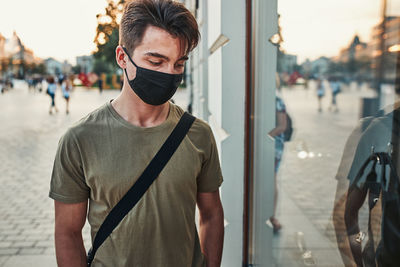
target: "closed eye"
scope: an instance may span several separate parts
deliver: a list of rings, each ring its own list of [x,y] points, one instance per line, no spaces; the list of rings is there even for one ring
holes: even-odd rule
[[[175,67],[179,68],[183,68],[185,66],[185,62],[187,61],[178,61],[177,63],[176,61]]]
[[[162,62],[160,61],[161,62],[156,62],[149,60],[149,61],[152,65],[157,66],[161,65]]]

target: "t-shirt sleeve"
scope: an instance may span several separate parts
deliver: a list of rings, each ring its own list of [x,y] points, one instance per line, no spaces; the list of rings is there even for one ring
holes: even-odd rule
[[[366,130],[363,132],[358,144],[357,147],[352,164],[351,165],[348,176],[350,183],[353,183],[357,175],[363,164],[368,158],[372,153],[371,149],[374,147],[375,152],[384,152],[387,148],[387,140],[390,140],[391,136],[391,130],[389,130],[382,125],[379,119],[371,122]],[[364,171],[364,174],[360,181],[365,181],[366,175],[371,171],[372,164],[368,164]]]
[[[60,139],[54,162],[50,185],[49,197],[55,200],[66,203],[76,203],[85,201],[89,198],[90,190],[86,183],[83,169],[82,158],[76,137],[74,135],[71,129],[66,132],[66,134]]]
[[[202,166],[201,171],[197,179],[198,192],[213,192],[217,190],[223,182],[223,178],[219,160],[218,152],[214,136],[210,128],[208,126],[208,135],[207,133],[208,139],[208,148],[206,151],[206,156],[203,162]]]
[[[360,151],[363,149],[365,150],[365,147],[359,146],[360,140],[363,136],[363,132],[368,125],[372,121],[373,117],[368,117],[360,120],[359,122],[348,138],[345,144],[344,149],[337,173],[335,177],[338,180],[342,180],[348,179],[353,180],[356,174],[357,169],[361,163],[360,164],[360,160],[365,160],[361,158],[360,159],[360,155],[365,153],[365,151]],[[359,151],[356,157],[356,151]]]

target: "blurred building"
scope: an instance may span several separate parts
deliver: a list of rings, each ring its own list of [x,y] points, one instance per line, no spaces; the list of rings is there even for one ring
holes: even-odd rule
[[[53,58],[48,58],[45,60],[45,64],[47,71],[47,73],[51,75],[58,75],[62,73],[63,73],[63,63],[60,62]]]
[[[63,60],[65,61],[62,64],[62,73],[64,74],[68,74],[66,75],[72,74],[72,66],[67,60]]]
[[[329,67],[329,65],[331,61],[329,58],[323,56],[311,62],[311,72],[313,76],[317,77],[324,76],[328,73]]]
[[[371,40],[367,43],[361,41],[358,35],[355,35],[348,47],[341,49],[339,55],[336,57],[331,58],[337,62],[347,62],[353,59],[357,60],[361,60],[367,58],[374,58],[378,57],[382,55],[381,48],[381,41],[383,37],[384,43],[384,51],[386,52],[390,51],[390,48],[400,44],[400,17],[391,16],[386,18],[385,23],[385,31],[386,32],[382,33],[382,22],[373,27],[371,33]]]
[[[307,58],[301,65],[301,70],[303,75],[308,78],[309,77],[311,76],[312,70],[312,66],[311,61]]]
[[[1,33],[0,35],[0,77],[1,79],[4,72],[5,72],[8,67],[9,63],[7,58],[5,55],[5,45],[6,39]]]
[[[280,72],[292,73],[294,72],[297,65],[297,55],[293,55],[284,53],[280,51],[278,51],[278,72],[282,73]]]
[[[354,80],[363,81],[371,80],[373,76],[372,69],[371,70],[372,61],[373,47],[370,43],[362,42],[359,36],[355,35],[347,47],[341,49],[338,56],[331,58],[332,62],[334,66],[331,65],[329,71],[331,72],[328,74],[340,77],[348,81]]]
[[[382,82],[387,83],[393,82],[396,76],[397,60],[398,54],[400,51],[400,16],[390,16],[385,18],[384,28],[381,22],[372,29],[371,45],[373,49],[372,56],[372,65],[373,69],[377,69],[377,73],[379,73],[380,64],[382,66],[382,77],[377,79],[382,79]],[[398,49],[393,49],[394,47],[398,47]]]
[[[384,41],[384,50],[388,52],[389,48],[395,45],[400,44],[400,17],[396,16],[390,16],[385,19],[385,31],[383,35]],[[379,24],[373,27],[371,37],[370,45],[373,49],[372,57],[380,56],[381,54],[380,44],[382,32],[382,26],[380,22]]]
[[[49,58],[45,60],[46,70],[47,68],[47,73],[51,75],[57,75],[64,74],[68,75],[72,73],[72,65],[66,60],[62,62],[59,61],[53,58]]]
[[[94,60],[93,56],[89,55],[91,56],[82,56],[76,57],[76,62],[78,67],[79,66],[80,68],[80,72],[82,73],[86,73],[93,72],[93,68]]]
[[[349,46],[340,50],[338,57],[336,57],[332,58],[336,61],[343,62],[347,62],[351,60],[360,59],[364,57],[368,57],[372,54],[369,53],[370,49],[368,49],[368,44],[364,42],[361,41],[358,35],[355,35]]]
[[[0,32],[0,59],[3,59],[1,58],[5,57],[5,47],[6,39]]]
[[[11,75],[19,77],[24,77],[27,66],[32,65],[37,65],[43,63],[42,59],[39,58],[34,55],[33,51],[25,46],[15,31],[12,36],[9,40],[0,34],[0,62],[1,60],[0,69],[1,73],[8,75]]]
[[[396,75],[395,70],[396,70],[397,54],[400,49],[400,17],[390,16],[385,18],[384,23],[385,24],[379,23],[371,29],[371,37],[369,42],[362,42],[357,35],[353,38],[348,47],[341,49],[339,55],[331,59],[338,64],[342,64],[342,72],[351,77],[361,80],[370,80],[377,75],[377,70],[381,64],[383,69],[381,78],[383,82],[388,82],[393,81]]]

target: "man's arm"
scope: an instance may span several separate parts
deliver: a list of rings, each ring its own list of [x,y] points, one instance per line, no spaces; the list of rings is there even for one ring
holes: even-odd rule
[[[199,209],[200,219],[200,242],[202,251],[206,258],[207,263],[207,267],[219,267],[221,262],[223,244],[224,234],[224,220],[223,209],[221,203],[219,194],[219,190],[211,193],[198,193],[197,198],[197,204]]]
[[[269,135],[273,137],[274,137],[284,132],[286,132],[285,131],[287,127],[287,117],[286,112],[278,111],[277,112],[277,123],[276,127],[269,132]]]
[[[74,204],[68,204],[57,201],[55,201],[55,242],[57,263],[59,267],[82,267],[87,266],[86,252],[84,247],[82,235],[82,229],[86,221],[87,205],[87,201]]]

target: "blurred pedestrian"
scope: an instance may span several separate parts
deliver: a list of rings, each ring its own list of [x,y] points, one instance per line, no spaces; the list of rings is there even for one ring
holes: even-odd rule
[[[334,77],[330,79],[330,83],[329,83],[331,90],[332,96],[331,105],[329,106],[329,110],[334,112],[338,112],[339,110],[337,104],[337,98],[336,100],[337,94],[339,94],[341,91],[341,87],[339,82],[337,78],[335,77]]]
[[[62,90],[63,96],[66,102],[66,114],[69,114],[69,108],[70,92],[72,89],[72,84],[70,79],[66,78],[67,79],[64,79],[61,86]]]
[[[278,190],[277,175],[284,149],[284,145],[285,139],[284,133],[287,128],[287,120],[286,107],[284,102],[280,96],[276,96],[276,124],[275,128],[270,131],[269,135],[275,139],[275,151],[274,174],[274,182],[275,186],[274,191],[274,204],[273,215],[269,219],[269,220],[273,227],[274,233],[278,233],[282,226],[279,221],[276,217],[276,213],[278,197]]]
[[[43,82],[43,78],[42,77],[38,77],[36,80],[36,88],[40,94],[42,91],[43,85],[42,80]]]
[[[321,80],[319,77],[317,80],[317,89],[318,105],[318,112],[322,112],[322,100],[325,95],[325,89],[322,78]]]
[[[53,114],[53,108],[55,112],[58,112],[58,110],[55,103],[55,94],[57,87],[54,77],[52,77],[52,76],[48,78],[48,85],[46,93],[50,96],[51,100],[51,104],[49,110],[49,114]]]
[[[101,75],[99,75],[98,84],[100,94],[101,92],[102,94],[103,88],[103,81]]]
[[[34,82],[32,77],[30,76],[26,78],[26,82],[28,86],[28,90],[29,92],[33,91],[33,93],[35,89],[34,86]]]

